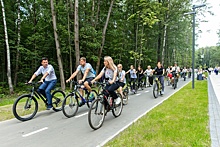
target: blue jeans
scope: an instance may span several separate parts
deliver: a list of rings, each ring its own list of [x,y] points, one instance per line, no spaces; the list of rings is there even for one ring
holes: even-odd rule
[[[51,91],[55,86],[57,82],[57,80],[53,80],[49,81],[44,81],[44,83],[40,85],[39,89],[38,87],[38,92],[39,92],[47,98],[48,106],[52,106],[52,98]]]
[[[164,91],[164,76],[159,76],[159,80],[162,86],[162,91]]]

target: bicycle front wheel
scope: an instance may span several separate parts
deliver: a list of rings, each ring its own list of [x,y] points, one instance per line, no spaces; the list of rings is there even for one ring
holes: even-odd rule
[[[13,114],[18,120],[22,121],[26,121],[32,119],[36,114],[38,110],[38,104],[37,100],[33,97],[30,96],[32,95],[23,95],[19,97],[15,100],[15,101],[13,105]]]
[[[62,111],[65,116],[69,118],[75,116],[76,112],[77,114],[78,108],[78,99],[76,98],[75,97],[73,93],[72,93],[68,95],[64,98],[62,105]]]
[[[62,103],[65,97],[65,93],[64,92],[60,90],[57,90],[53,92],[52,95],[52,102],[53,110],[56,111],[61,111],[62,107]]]
[[[93,96],[93,98],[89,98],[89,94],[87,96],[87,105],[89,109],[92,103],[97,97],[98,94],[97,93],[95,90],[93,90],[89,93],[92,94]]]
[[[112,112],[115,117],[116,117],[120,116],[123,108],[123,100],[121,94],[117,93],[118,98],[120,98],[121,99],[119,104],[114,103],[116,102],[113,103],[113,107]]]
[[[153,88],[153,94],[154,98],[157,98],[159,94],[159,90],[158,85],[157,83],[154,83]]]
[[[95,130],[99,129],[102,125],[104,121],[105,117],[105,109],[104,105],[101,101],[101,95],[96,99],[95,99],[91,105],[91,106],[88,113],[88,119],[90,127]]]

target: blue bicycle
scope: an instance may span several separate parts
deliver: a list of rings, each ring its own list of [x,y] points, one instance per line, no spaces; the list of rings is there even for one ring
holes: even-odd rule
[[[80,107],[84,105],[84,104],[88,104],[87,105],[89,109],[92,103],[95,99],[97,96],[97,92],[94,90],[93,90],[89,93],[87,89],[82,85],[75,81],[70,81],[75,84],[74,89],[74,90],[65,97],[62,104],[62,111],[65,116],[69,118],[75,116],[78,110],[78,107]],[[85,94],[85,98],[79,91],[79,89],[82,89]],[[88,97],[91,95],[92,95],[92,97]]]

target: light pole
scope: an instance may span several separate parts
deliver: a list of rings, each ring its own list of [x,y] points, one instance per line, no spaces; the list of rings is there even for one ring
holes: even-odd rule
[[[194,11],[198,8],[206,6],[206,4],[203,4],[199,5],[193,5],[192,9],[194,10],[192,12],[184,13],[184,15],[194,14],[193,15],[193,36],[192,51],[192,89],[194,89],[194,82],[195,78],[194,74],[195,68],[194,69],[195,55],[195,17],[196,11]]]

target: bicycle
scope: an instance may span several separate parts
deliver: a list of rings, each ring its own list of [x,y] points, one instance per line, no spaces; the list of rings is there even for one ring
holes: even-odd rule
[[[39,85],[39,82],[34,82],[30,83],[26,83],[27,85],[31,85],[32,87],[29,94],[24,94],[18,97],[15,101],[12,108],[14,117],[21,121],[26,121],[32,119],[36,114],[38,110],[38,103],[37,99],[41,99],[44,103],[47,108],[48,105],[47,100],[42,94],[37,91],[37,85]],[[61,111],[62,107],[60,107],[60,105],[65,96],[65,94],[63,91],[59,90],[55,90],[52,94],[52,107],[55,112],[60,111]]]
[[[159,94],[162,95],[162,86],[159,80],[159,76],[155,76],[154,81],[155,81],[153,85],[153,94],[154,98],[157,98]]]
[[[175,90],[177,88],[178,78],[179,76],[176,72],[174,75],[174,79],[172,79],[173,83],[172,81],[172,86]]]
[[[86,103],[88,108],[92,107],[91,106],[92,101],[94,101],[94,100],[97,96],[97,92],[94,90],[91,91],[91,92],[93,95],[94,96],[93,99],[89,99],[89,96],[90,94],[87,89],[83,87],[84,86],[75,81],[70,81],[75,84],[73,91],[68,94],[64,99],[63,103],[62,104],[62,111],[65,116],[69,118],[75,116],[78,110],[78,107],[80,107],[84,105]],[[85,92],[86,96],[84,97],[81,95],[78,89],[79,89],[82,88]],[[79,98],[82,99],[82,103],[80,105],[79,101]]]
[[[114,100],[111,95],[107,97],[104,95],[104,91],[107,92],[109,91],[105,90],[106,84],[107,83],[97,83],[101,85],[102,89],[102,93],[98,95],[97,99],[94,100],[89,110],[88,115],[88,120],[89,124],[92,129],[96,130],[100,128],[104,122],[105,117],[107,113],[111,110],[112,110],[112,114],[116,117],[120,116],[123,108],[122,98],[120,94],[116,94],[121,98],[121,102],[117,105],[114,101]]]
[[[143,90],[145,86],[144,81],[145,80],[141,79],[136,86],[137,88],[136,87],[137,91],[140,87],[142,91]]]

